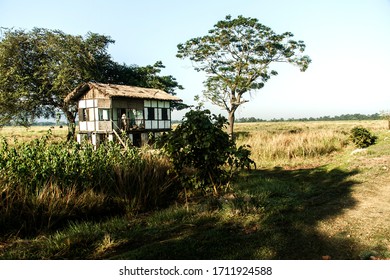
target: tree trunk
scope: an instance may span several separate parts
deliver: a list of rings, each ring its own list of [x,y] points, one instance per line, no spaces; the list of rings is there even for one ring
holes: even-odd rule
[[[234,140],[235,136],[234,138],[234,130],[235,114],[235,109],[233,109],[228,112],[228,123],[229,121],[228,133],[231,139]]]
[[[76,128],[75,119],[75,114],[69,111],[65,111],[65,114],[67,118],[68,124],[68,128],[67,141],[70,141],[75,139],[75,132]]]

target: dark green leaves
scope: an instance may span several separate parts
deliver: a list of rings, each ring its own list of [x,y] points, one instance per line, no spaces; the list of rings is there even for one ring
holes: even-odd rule
[[[211,115],[210,111],[206,110],[192,110],[186,114],[182,123],[175,130],[164,136],[160,140],[164,147],[164,149],[169,156],[174,166],[174,171],[178,176],[184,187],[188,189],[199,189],[207,193],[213,192],[215,194],[226,186],[231,178],[234,169],[248,167],[254,162],[249,159],[250,151],[243,147],[236,148],[234,142],[229,139],[229,135],[224,130],[227,123],[226,118],[221,116]]]
[[[4,121],[12,119],[18,124],[29,124],[36,118],[54,116],[59,109],[65,112],[67,108],[62,99],[72,90],[81,83],[93,79],[99,67],[111,58],[106,51],[108,44],[113,42],[109,37],[91,33],[85,37],[68,35],[58,30],[49,30],[35,27],[30,33],[23,30],[4,30],[0,43],[0,114]],[[17,109],[7,106],[9,103],[13,104]]]
[[[58,30],[49,30],[41,28],[36,28],[31,31],[5,29],[0,38],[0,126],[5,124],[12,120],[17,124],[30,125],[37,117],[54,117],[58,111],[63,111],[67,117],[69,123],[74,123],[75,113],[71,109],[71,104],[64,104],[64,97],[80,84],[90,81],[131,85],[145,87],[158,88],[173,94],[176,89],[182,89],[173,76],[159,76],[164,65],[159,61],[154,64],[143,67],[122,65],[113,61],[107,51],[108,45],[114,42],[110,37],[89,32],[85,37],[66,34]]]
[[[366,148],[370,146],[375,144],[378,138],[377,136],[373,135],[370,131],[365,128],[361,126],[357,126],[353,128],[352,127],[350,134],[350,140],[359,148]]]

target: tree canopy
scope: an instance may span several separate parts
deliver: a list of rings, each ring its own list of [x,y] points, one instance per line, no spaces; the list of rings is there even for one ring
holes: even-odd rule
[[[0,112],[2,123],[12,120],[17,124],[28,125],[37,117],[54,117],[57,110],[62,110],[65,114],[69,111],[62,98],[81,83],[91,79],[96,75],[97,64],[111,60],[106,51],[108,44],[114,42],[108,37],[90,33],[85,37],[68,35],[58,30],[52,31],[35,27],[30,33],[23,30],[5,30],[0,43]]]
[[[270,70],[270,65],[280,61],[298,66],[301,71],[305,71],[312,60],[304,54],[305,46],[304,42],[292,40],[293,34],[289,32],[278,34],[268,27],[259,23],[257,19],[240,16],[234,19],[227,15],[225,20],[220,21],[210,30],[208,35],[191,39],[184,43],[178,45],[177,58],[188,58],[195,63],[195,70],[204,72],[208,75],[205,84],[204,96],[213,103],[225,109],[229,115],[228,121],[230,125],[229,134],[233,134],[235,112],[239,106],[248,101],[243,98],[244,94],[251,91],[261,89],[270,78],[278,74],[275,70]]]
[[[0,126],[5,124],[12,120],[16,124],[28,126],[37,118],[42,117],[46,118],[53,117],[61,110],[66,116],[70,125],[74,124],[76,115],[75,111],[71,104],[64,103],[65,96],[83,82],[93,81],[107,83],[113,83],[158,88],[174,94],[176,89],[182,89],[173,76],[160,76],[161,69],[165,67],[161,62],[157,62],[153,65],[139,67],[135,65],[130,66],[113,61],[107,50],[108,46],[115,42],[110,37],[89,32],[85,37],[66,34],[59,30],[50,30],[42,28],[35,28],[30,31],[21,30],[1,29],[0,44]]]

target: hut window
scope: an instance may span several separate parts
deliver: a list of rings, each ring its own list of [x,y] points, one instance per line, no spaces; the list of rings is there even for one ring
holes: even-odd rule
[[[109,117],[110,113],[109,115],[110,110],[108,109],[99,109],[99,121],[108,121],[110,119]]]
[[[137,110],[133,109],[129,109],[125,110],[127,111],[127,118],[129,121],[130,126],[136,125],[135,124],[135,111]]]
[[[147,108],[148,110],[148,115],[147,119],[150,120],[155,120],[155,112],[154,108],[149,108],[151,107]]]
[[[88,109],[84,108],[80,108],[79,111],[79,120],[82,121],[89,121],[89,114]]]
[[[162,108],[161,114],[163,114],[161,116],[162,120],[168,120],[168,109],[166,108]]]
[[[127,109],[126,112],[126,116],[129,121],[129,123],[131,126],[135,125],[139,125],[138,126],[144,123],[144,121],[143,110],[137,109]]]

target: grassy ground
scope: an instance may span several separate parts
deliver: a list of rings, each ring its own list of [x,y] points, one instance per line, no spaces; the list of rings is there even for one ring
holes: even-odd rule
[[[24,142],[33,140],[38,138],[46,134],[50,131],[52,133],[53,139],[59,141],[65,139],[67,135],[68,131],[67,125],[60,128],[59,126],[49,127],[51,126],[33,126],[28,128],[24,127],[15,127],[7,126],[0,129],[0,137],[4,137],[12,142],[12,140],[16,140],[20,142]]]
[[[258,167],[256,171],[242,172],[229,193],[219,198],[193,199],[188,206],[179,204],[157,211],[139,214],[130,214],[97,222],[88,221],[72,223],[57,232],[46,233],[27,239],[11,236],[4,238],[0,244],[0,258],[7,259],[298,259],[351,259],[390,258],[390,134],[386,129],[387,123],[383,121],[366,122],[269,123],[241,124],[237,125],[239,144],[250,144]],[[354,154],[355,147],[347,143],[348,133],[354,125],[363,125],[379,137],[377,144]]]

